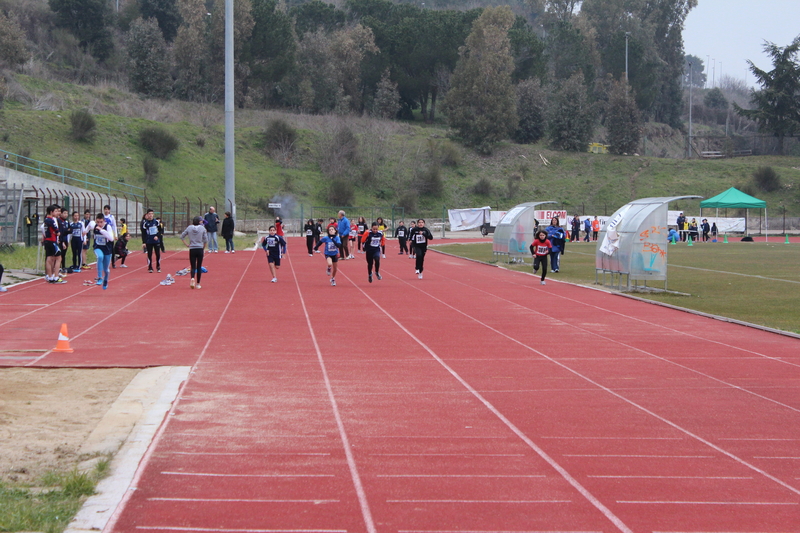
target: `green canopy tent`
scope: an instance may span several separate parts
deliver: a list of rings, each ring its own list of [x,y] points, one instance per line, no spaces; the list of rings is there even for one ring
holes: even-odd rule
[[[767,207],[766,202],[749,195],[733,187],[711,198],[704,200],[700,203],[701,213],[703,208],[731,208],[746,209],[749,215],[749,208],[759,209],[764,208],[764,220],[767,227]],[[747,233],[747,221],[745,224],[745,233]],[[766,240],[768,241],[768,233],[765,231]]]

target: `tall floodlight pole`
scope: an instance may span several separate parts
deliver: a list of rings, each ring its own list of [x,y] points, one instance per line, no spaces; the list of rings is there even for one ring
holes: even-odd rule
[[[693,83],[692,62],[688,62],[689,68],[689,94],[690,98],[689,105],[689,119],[688,138],[688,142],[687,159],[691,159],[692,141],[692,116],[693,94],[692,87]]]
[[[628,57],[628,45],[630,32],[625,32],[625,38],[626,42],[625,47],[625,73],[626,83],[629,83]]]
[[[225,0],[225,194],[226,204],[223,212],[229,209],[234,220],[236,216],[235,183],[235,156],[234,149],[235,143],[234,108],[234,19],[233,0]]]
[[[715,86],[715,60],[716,59],[712,58],[712,88],[716,87]]]
[[[707,55],[707,62],[705,63],[704,70],[706,76],[705,78],[704,87],[705,89],[709,88],[708,85],[707,74],[708,70],[708,66],[710,63],[710,55]]]

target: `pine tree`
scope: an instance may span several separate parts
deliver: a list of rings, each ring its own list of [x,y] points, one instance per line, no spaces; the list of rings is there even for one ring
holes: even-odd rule
[[[168,97],[171,91],[171,79],[169,74],[170,64],[169,53],[165,40],[156,20],[152,18],[145,20],[139,18],[133,22],[127,36],[127,49],[129,60],[129,76],[133,90],[148,96],[161,97]]]
[[[595,119],[594,106],[590,103],[582,72],[578,72],[557,88],[553,93],[548,114],[548,132],[553,148],[562,150],[585,151],[594,129]]]
[[[528,79],[520,82],[517,86],[517,110],[519,118],[518,126],[512,138],[518,143],[523,144],[535,143],[544,136],[546,123],[546,95],[539,79]]]
[[[642,129],[641,115],[636,104],[635,96],[624,78],[620,81],[612,83],[605,112],[605,123],[608,133],[608,140],[611,152],[617,154],[632,154],[638,150]]]
[[[510,51],[508,32],[516,19],[508,5],[494,8],[487,8],[475,22],[464,47],[460,51],[460,55],[444,105],[449,125],[455,129],[467,145],[475,146],[480,153],[490,153],[494,144],[508,137],[516,128],[518,121],[516,105],[516,92],[511,80],[514,69],[514,61]]]
[[[377,87],[375,98],[373,104],[373,114],[380,117],[390,119],[395,117],[400,107],[400,96],[397,88],[397,84],[391,80],[389,69],[386,68]]]

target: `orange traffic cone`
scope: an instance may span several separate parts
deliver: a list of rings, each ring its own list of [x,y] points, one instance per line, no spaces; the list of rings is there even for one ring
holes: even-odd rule
[[[72,353],[73,349],[70,348],[69,341],[68,332],[66,323],[63,323],[59,334],[57,344],[53,351],[53,352]]]

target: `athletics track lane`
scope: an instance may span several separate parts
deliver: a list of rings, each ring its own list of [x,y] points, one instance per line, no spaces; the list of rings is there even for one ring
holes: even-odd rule
[[[429,253],[424,281],[415,280],[411,261],[402,256],[384,261],[384,281],[367,285],[364,260],[343,262],[338,288],[329,288],[320,257],[290,256],[301,293],[286,262],[277,285],[269,284],[262,254],[245,272],[244,254],[211,270],[229,281],[209,276],[202,304],[223,321],[208,321],[190,331],[203,339],[191,342],[195,359],[203,354],[116,525],[116,531],[254,529],[258,530],[495,531],[797,531],[797,454],[797,341],[555,282],[541,288],[535,278]],[[301,304],[305,303],[343,423],[339,431]],[[688,333],[641,324],[677,324],[686,318],[709,339],[687,337]],[[197,294],[184,289],[174,305],[197,306]],[[352,465],[342,447],[343,436],[350,442]],[[361,501],[352,480],[357,476],[363,488]]]

